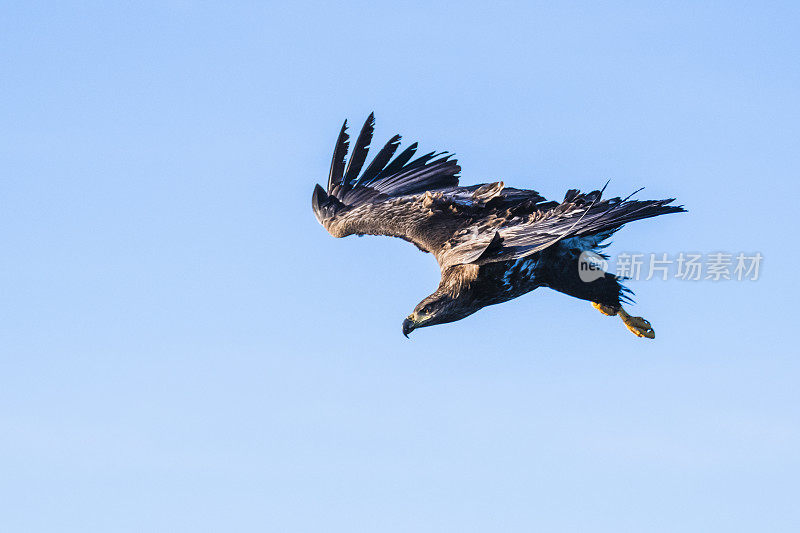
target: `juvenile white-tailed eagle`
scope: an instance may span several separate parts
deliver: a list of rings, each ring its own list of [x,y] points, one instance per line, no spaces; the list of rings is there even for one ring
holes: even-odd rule
[[[335,237],[370,234],[399,237],[434,255],[441,268],[441,281],[436,291],[421,301],[403,323],[402,330],[406,336],[416,328],[460,320],[486,306],[507,301],[540,287],[547,287],[590,302],[602,313],[609,316],[618,315],[630,331],[639,337],[654,338],[654,330],[646,319],[629,315],[621,308],[630,293],[617,276],[602,271],[590,281],[583,281],[579,275],[579,257],[583,251],[598,251],[603,241],[628,222],[664,214],[684,211],[682,207],[669,205],[674,199],[641,201],[616,198],[601,200],[602,190],[585,193],[570,189],[562,202],[547,201],[535,191],[507,187],[501,182],[467,186],[458,186],[459,166],[449,153],[430,153],[412,159],[418,146],[414,143],[392,159],[399,146],[400,135],[393,136],[362,172],[374,129],[374,115],[370,114],[357,139],[351,156],[346,164],[349,140],[346,120],[336,142],[326,190],[317,184],[313,193],[312,204],[316,219]]]

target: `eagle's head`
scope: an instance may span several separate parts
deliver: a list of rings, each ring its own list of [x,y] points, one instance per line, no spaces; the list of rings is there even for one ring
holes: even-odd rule
[[[406,337],[415,329],[459,320],[479,310],[479,306],[472,305],[472,299],[462,291],[456,294],[440,289],[423,300],[417,305],[412,313],[403,321],[402,332]]]

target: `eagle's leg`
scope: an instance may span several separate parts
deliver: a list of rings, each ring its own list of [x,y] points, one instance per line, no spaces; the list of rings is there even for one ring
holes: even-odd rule
[[[592,302],[592,306],[595,307],[598,311],[607,316],[613,316],[617,315],[619,309],[615,307],[601,304],[596,302]]]
[[[618,315],[629,330],[637,336],[651,339],[655,338],[655,333],[649,321],[641,317],[634,317],[629,314],[621,307],[616,307],[600,304],[596,302],[591,302],[594,307],[603,314],[607,316],[613,316]]]

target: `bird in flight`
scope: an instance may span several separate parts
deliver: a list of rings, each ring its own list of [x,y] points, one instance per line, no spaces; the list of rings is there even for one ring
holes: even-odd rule
[[[336,141],[326,190],[316,184],[311,202],[316,219],[336,238],[352,235],[384,235],[402,238],[435,257],[442,271],[438,289],[422,300],[401,324],[406,338],[414,329],[461,320],[484,307],[510,300],[543,286],[589,302],[605,316],[619,316],[627,328],[637,336],[653,339],[655,334],[649,320],[629,315],[621,305],[630,302],[631,291],[622,285],[622,278],[601,270],[588,277],[581,272],[587,253],[602,257],[603,242],[627,222],[685,210],[669,204],[675,199],[656,200],[602,199],[602,190],[585,193],[569,189],[562,202],[548,201],[534,190],[506,187],[502,181],[459,187],[459,166],[451,154],[431,152],[412,160],[418,147],[416,142],[392,158],[400,145],[400,135],[394,135],[363,170],[374,129],[374,114],[370,114],[355,142],[352,154],[346,162],[349,142],[346,120]]]

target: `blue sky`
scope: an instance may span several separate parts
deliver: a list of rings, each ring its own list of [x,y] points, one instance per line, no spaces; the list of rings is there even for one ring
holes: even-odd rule
[[[177,1],[138,4],[21,2],[0,7],[0,274],[0,528],[4,531],[574,531],[619,532],[798,531],[800,412],[795,324],[797,248],[793,241],[800,130],[799,8],[793,3],[417,3],[238,3],[226,6]],[[544,289],[458,322],[401,335],[401,321],[438,283],[438,266],[406,242],[383,238],[331,239],[309,209],[313,185],[326,179],[333,142],[344,117],[357,125],[374,109],[377,143],[398,132],[425,148],[455,151],[466,184],[500,179],[560,199],[567,188],[597,188],[610,178],[609,193],[623,196],[644,185],[643,198],[677,197],[690,213],[632,224],[617,235],[611,252],[761,252],[765,261],[758,282],[635,281],[636,312],[652,320],[658,339],[643,341],[580,301]]]

